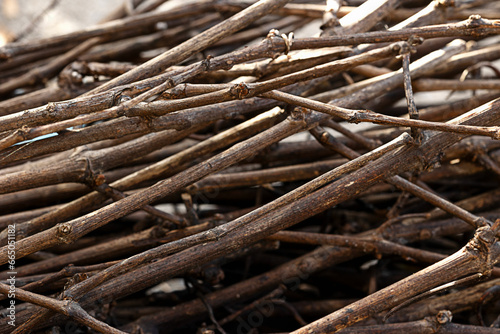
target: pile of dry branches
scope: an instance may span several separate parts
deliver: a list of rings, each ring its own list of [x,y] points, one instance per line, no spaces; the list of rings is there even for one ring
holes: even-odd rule
[[[0,333],[175,333],[278,333],[380,333],[499,333],[499,269],[494,266],[500,259],[500,192],[498,187],[500,170],[500,71],[493,61],[500,59],[500,8],[496,2],[480,0],[431,1],[375,0],[362,1],[200,0],[163,10],[161,1],[128,1],[100,25],[58,37],[8,44],[0,48],[0,243],[2,310]]]

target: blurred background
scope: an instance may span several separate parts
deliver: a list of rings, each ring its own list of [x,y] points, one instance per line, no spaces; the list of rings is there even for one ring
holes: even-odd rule
[[[0,0],[0,46],[16,38],[23,40],[32,40],[37,38],[54,36],[75,31],[97,23],[104,19],[111,12],[118,6],[122,4],[125,0],[90,0],[82,1],[48,0]]]

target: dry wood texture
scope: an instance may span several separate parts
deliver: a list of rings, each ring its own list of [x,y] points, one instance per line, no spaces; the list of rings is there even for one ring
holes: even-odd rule
[[[39,40],[13,42],[0,47],[0,270],[1,333],[352,333],[500,333],[500,268],[500,190],[500,7],[493,1],[330,0],[326,1],[261,0],[257,1],[201,0],[166,8],[163,1],[126,1],[109,15],[107,21],[81,31]]]

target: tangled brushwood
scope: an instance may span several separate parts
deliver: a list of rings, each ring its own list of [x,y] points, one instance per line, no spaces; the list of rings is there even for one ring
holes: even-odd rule
[[[61,36],[12,42],[0,47],[0,281],[1,312],[0,333],[357,333],[500,333],[500,320],[500,183],[500,6],[497,1],[473,0],[345,0],[298,1],[290,0],[190,0],[171,5],[165,0],[126,1],[101,24]]]

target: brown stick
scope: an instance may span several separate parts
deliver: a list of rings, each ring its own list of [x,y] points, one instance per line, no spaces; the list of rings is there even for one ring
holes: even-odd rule
[[[101,112],[84,115],[68,120],[62,121],[31,129],[23,128],[0,140],[0,151],[21,141],[32,139],[44,135],[64,130],[68,128],[124,115],[131,117],[136,116],[159,116],[184,109],[191,108],[238,99],[249,98],[270,90],[284,87],[301,81],[305,81],[338,71],[351,68],[355,66],[394,55],[407,45],[403,43],[393,45],[348,58],[312,68],[260,83],[247,85],[243,83],[236,84],[227,89],[185,99],[161,102],[162,108],[133,108],[146,99],[184,81],[186,77],[194,76],[202,70],[200,66],[191,69],[192,73],[186,72],[163,83],[131,100]]]
[[[64,300],[64,301],[51,298],[37,294],[17,288],[16,288],[14,293],[17,298],[43,307],[48,309],[65,315],[85,325],[90,327],[99,332],[104,333],[125,334],[125,332],[116,329],[103,322],[99,321],[88,314],[78,303],[68,300]],[[0,283],[0,292],[5,295],[12,293],[8,284]]]
[[[148,76],[154,75],[200,51],[227,36],[243,28],[253,22],[260,17],[268,14],[274,10],[285,5],[290,0],[278,0],[274,1],[268,0],[260,0],[260,1],[228,19],[191,39],[175,47],[161,55],[141,65],[129,72],[112,80],[87,94],[94,94],[108,90],[114,87],[142,79]]]
[[[208,261],[207,255],[212,253],[209,249],[215,250],[220,247],[227,251],[229,247],[239,247],[244,240],[256,240],[268,234],[284,228],[283,224],[290,225],[320,211],[338,201],[342,201],[346,197],[350,197],[362,190],[358,187],[364,188],[368,185],[372,184],[381,178],[377,170],[382,167],[388,173],[401,170],[398,168],[408,168],[409,157],[408,153],[414,150],[415,154],[412,164],[419,165],[425,156],[435,156],[434,150],[441,150],[443,145],[448,145],[460,138],[456,135],[444,134],[436,134],[419,148],[407,148],[387,157],[378,162],[378,167],[363,168],[339,180],[315,193],[308,195],[292,204],[274,210],[271,215],[265,215],[261,217],[257,214],[261,209],[256,211],[230,223],[214,229],[229,231],[223,238],[224,242],[212,243],[188,249],[165,259],[155,262],[155,266],[164,263],[172,270],[169,275],[184,270],[183,266],[190,267],[197,264],[192,260],[203,253],[203,261]],[[500,102],[496,102],[483,107],[484,111],[480,109],[468,113],[468,119],[483,122],[496,121],[490,117],[492,110],[497,110]],[[149,265],[132,272],[122,275],[106,283],[114,286],[119,282],[129,282],[127,276],[147,272]],[[182,266],[180,261],[176,261],[175,270],[166,263],[171,263],[172,257],[182,260]],[[311,212],[311,206],[303,203],[318,203],[318,198],[324,198]],[[406,159],[404,164],[400,165],[399,154],[404,155]],[[151,282],[135,282],[135,288],[139,288],[142,283],[151,284]],[[252,225],[243,225],[245,221],[252,221]],[[232,225],[241,227],[233,231],[231,229]],[[272,207],[272,205],[267,205],[262,208]],[[355,178],[358,182],[352,182]],[[349,190],[353,187],[353,193]],[[161,279],[159,276],[154,279]],[[325,203],[324,199],[329,199]]]
[[[468,274],[479,273],[488,275],[495,263],[500,262],[500,245],[496,240],[491,228],[480,228],[473,239],[463,249],[441,261],[388,287],[378,291],[367,297],[325,317],[316,321],[293,332],[294,334],[309,333],[337,332],[371,315],[392,307],[411,297],[444,283],[442,279],[445,275],[448,282]]]
[[[155,13],[147,13],[105,23],[101,24],[85,30],[60,36],[45,39],[41,39],[34,42],[30,41],[23,42],[11,43],[0,48],[0,59],[8,59],[18,55],[24,54],[51,47],[74,45],[82,41],[95,37],[106,35],[111,35],[126,31],[133,31],[146,25],[152,25],[158,22],[193,15],[193,12],[205,12],[213,8],[211,4],[205,3],[198,3],[188,7],[180,7],[176,9],[165,12]]]

